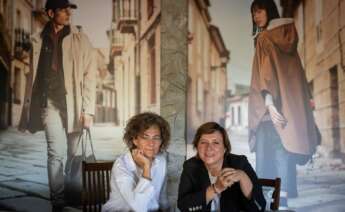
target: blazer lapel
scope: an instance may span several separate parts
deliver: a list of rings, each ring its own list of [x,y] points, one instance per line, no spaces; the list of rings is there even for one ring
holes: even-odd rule
[[[201,185],[203,185],[203,187],[207,187],[211,184],[210,181],[208,172],[204,164],[202,162],[201,168],[200,172],[201,171],[200,177]]]
[[[229,191],[224,191],[223,195],[221,195],[220,200],[220,208],[221,210],[219,211],[226,211],[226,199],[227,195],[225,194]],[[227,168],[231,168],[233,167],[231,163],[231,157],[230,157],[226,154],[225,153],[222,167],[222,169]]]
[[[208,172],[203,162],[200,159],[200,185],[202,185],[202,188],[207,188],[211,184]],[[211,208],[211,202],[212,202],[211,200],[207,206],[207,209],[210,210]]]

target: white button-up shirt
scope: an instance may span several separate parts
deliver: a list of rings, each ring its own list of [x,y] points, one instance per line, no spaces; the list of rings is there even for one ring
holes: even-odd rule
[[[132,157],[131,153],[126,153],[118,158],[115,162],[112,169],[110,198],[102,208],[102,212],[127,211],[141,211],[157,210],[160,208],[167,208],[169,204],[166,191],[166,185],[167,181],[166,177],[167,169],[166,160],[164,155],[160,154],[156,156],[152,164],[151,171],[151,180],[142,177],[143,170],[136,165]]]

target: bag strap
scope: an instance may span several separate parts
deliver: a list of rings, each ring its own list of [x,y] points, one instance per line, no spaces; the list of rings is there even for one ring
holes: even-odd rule
[[[89,139],[88,138],[89,141],[92,153],[93,157],[94,155],[95,161],[96,159],[95,154],[93,146],[93,143],[90,130],[89,128],[87,129],[86,130],[86,135],[87,135]],[[85,151],[86,149],[86,144],[85,146]]]
[[[86,156],[87,140],[89,141],[91,148],[92,154],[96,160],[95,154],[93,146],[91,134],[90,129],[83,128],[80,133],[78,140],[78,141],[76,149],[78,150],[81,142],[82,148],[82,156],[83,160],[86,160]],[[85,134],[84,132],[85,130]]]

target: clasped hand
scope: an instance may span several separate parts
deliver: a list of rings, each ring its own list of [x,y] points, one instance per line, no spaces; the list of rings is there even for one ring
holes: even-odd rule
[[[217,190],[217,193],[220,193],[227,189],[227,188],[232,186],[234,183],[239,182],[241,181],[246,174],[244,171],[236,169],[230,168],[224,168],[221,172],[216,181],[214,185],[216,190]]]

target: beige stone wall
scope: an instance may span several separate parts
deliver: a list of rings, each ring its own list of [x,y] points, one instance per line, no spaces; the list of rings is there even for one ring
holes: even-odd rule
[[[210,83],[209,89],[211,93],[211,99],[207,103],[207,117],[206,121],[219,121],[225,114],[225,93],[227,86],[227,78],[226,67],[220,67],[221,61],[221,56],[215,46],[214,42],[210,42],[210,56],[211,60],[210,63],[210,67],[216,67],[213,69],[209,70],[209,80],[210,78],[209,85]]]
[[[149,19],[147,12],[147,1],[140,1],[139,7],[141,16],[137,26],[135,34],[123,34],[125,37],[124,49],[121,55],[114,58],[122,65],[115,65],[115,70],[116,88],[118,96],[118,105],[119,121],[120,125],[125,124],[125,121],[137,111],[131,109],[132,107],[136,108],[135,101],[135,93],[129,92],[128,90],[135,92],[135,80],[128,75],[131,70],[128,70],[128,59],[134,62],[135,73],[140,76],[140,101],[139,105],[140,111],[153,111],[159,113],[162,103],[159,98],[161,95],[161,33],[161,0],[155,0],[153,13]],[[206,121],[219,121],[224,114],[224,98],[226,87],[226,67],[216,69],[211,72],[211,65],[216,67],[221,64],[220,53],[211,39],[209,27],[209,21],[205,15],[201,13],[196,4],[196,1],[188,1],[188,30],[193,37],[192,41],[188,45],[188,90],[187,101],[188,101],[187,116],[188,128],[196,129],[201,124]],[[157,102],[151,103],[151,68],[149,50],[149,41],[154,35],[155,43],[155,60],[156,74],[155,87]],[[132,103],[130,97],[134,98]]]
[[[141,111],[151,111],[159,113],[160,101],[159,102],[160,88],[160,51],[161,53],[160,46],[160,24],[151,29],[150,28],[151,32],[142,39],[140,43],[140,64],[139,68],[141,79],[141,90],[140,88],[141,96],[141,106],[140,104]],[[156,78],[155,82],[156,88],[155,86],[156,94],[156,103],[152,104],[150,100],[151,96],[150,89],[151,83],[151,79],[150,72],[151,74],[150,65],[149,49],[148,40],[152,37],[150,36],[154,36],[155,42],[155,56]]]
[[[188,103],[187,114],[187,127],[195,130],[203,121],[206,115],[207,107],[204,107],[206,102],[208,102],[210,97],[209,93],[204,93],[204,90],[207,90],[209,86],[208,68],[204,66],[206,62],[209,59],[208,54],[209,46],[205,46],[205,43],[210,43],[210,37],[207,28],[207,23],[204,19],[199,10],[195,2],[196,1],[189,1],[188,9],[189,9],[188,19],[189,23],[188,30],[192,37],[192,39],[188,46],[188,94],[187,98]]]
[[[221,56],[215,45],[210,36],[209,21],[203,13],[199,9],[195,1],[188,1],[188,30],[191,38],[188,47],[188,94],[187,98],[188,104],[187,122],[188,132],[188,140],[191,141],[195,130],[203,123],[209,121],[214,121],[218,122],[225,114],[225,102],[224,98],[227,84],[226,81],[226,67],[220,68]],[[210,70],[212,66],[214,69]]]
[[[12,89],[12,116],[11,118],[12,126],[17,126],[19,123],[20,116],[23,105],[24,99],[26,80],[26,75],[29,70],[29,62],[28,58],[25,59],[13,57],[14,56],[15,28],[20,28],[25,30],[26,32],[31,33],[31,26],[32,16],[31,18],[32,5],[28,1],[22,0],[16,0],[18,1],[9,2],[11,6],[9,7],[11,10],[9,19],[8,23],[10,23],[9,27],[9,31],[11,38],[12,43],[11,46],[12,53],[11,51],[12,58],[11,63],[11,80],[10,85]],[[14,101],[15,99],[20,101]],[[20,16],[17,15],[19,12]],[[19,72],[15,71],[18,70]]]
[[[341,62],[341,57],[343,61],[345,56],[344,50],[341,52],[340,45],[344,49],[345,41],[345,1],[337,1],[321,0],[317,1],[311,0],[307,0],[303,2],[303,18],[297,17],[297,12],[295,18],[297,25],[304,21],[304,35],[300,40],[303,46],[299,49],[304,62],[308,81],[313,81],[313,91],[316,107],[315,114],[316,120],[322,134],[322,146],[331,152],[340,152],[345,153],[345,94],[344,90],[345,84],[345,71],[342,67]],[[331,84],[331,69],[336,67],[337,73],[337,82]],[[332,101],[332,87],[337,89],[338,102]],[[337,125],[339,126],[340,137],[335,137]],[[334,112],[336,107],[339,112]],[[336,123],[337,118],[340,123]]]
[[[121,33],[125,41],[123,45],[123,50],[121,55],[115,56],[115,85],[117,93],[117,106],[118,110],[119,124],[123,126],[129,118],[139,111],[153,111],[159,113],[160,101],[159,102],[160,88],[160,28],[161,0],[154,0],[153,13],[149,18],[147,12],[147,1],[137,1],[137,5],[140,12],[140,18],[135,26],[135,33]],[[158,100],[153,105],[150,100],[151,96],[150,89],[151,83],[149,53],[149,40],[154,35],[155,43],[155,60],[156,78],[155,82],[156,98]],[[136,96],[140,94],[140,102],[136,102]],[[136,83],[136,77],[140,77],[140,83]]]
[[[124,125],[129,118],[135,114],[135,70],[135,37],[131,34],[125,34],[124,43],[124,49],[120,57],[115,57],[115,85],[117,93],[117,99],[118,99],[117,103],[119,122],[120,125]]]

